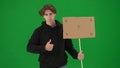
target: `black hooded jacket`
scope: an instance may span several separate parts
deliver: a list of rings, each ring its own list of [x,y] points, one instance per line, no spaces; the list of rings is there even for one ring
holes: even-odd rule
[[[67,56],[65,52],[65,49],[73,58],[77,59],[78,52],[73,48],[72,40],[70,39],[63,39],[63,28],[62,24],[61,24],[56,20],[55,19],[56,25],[55,27],[52,27],[46,24],[46,22],[43,22],[41,26],[36,29],[35,30],[32,35],[28,43],[27,47],[27,51],[33,53],[40,54],[39,59],[39,60],[42,65],[46,65],[51,67],[55,67],[63,65],[67,63]],[[45,46],[46,44],[51,38],[51,43],[54,44],[53,50],[51,51],[49,51],[45,50]]]

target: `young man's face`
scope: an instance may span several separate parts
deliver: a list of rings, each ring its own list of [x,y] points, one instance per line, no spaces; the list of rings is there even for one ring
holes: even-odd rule
[[[44,17],[46,21],[50,22],[54,21],[54,19],[56,15],[57,14],[55,14],[50,10],[46,10],[43,16]]]

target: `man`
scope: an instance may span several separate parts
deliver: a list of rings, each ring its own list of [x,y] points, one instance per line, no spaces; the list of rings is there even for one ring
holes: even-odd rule
[[[40,11],[39,10],[40,15],[44,17],[45,21],[43,21],[41,26],[36,29],[35,30],[29,41],[28,45],[27,46],[27,51],[30,52],[40,54],[39,58],[40,64],[40,68],[66,68],[67,60],[68,57],[67,56],[65,52],[66,51],[75,59],[83,60],[84,58],[84,54],[81,53],[83,52],[79,52],[79,53],[75,50],[73,46],[72,41],[71,39],[63,39],[63,28],[62,24],[61,24],[56,20],[55,19],[56,14],[56,10],[54,6],[50,4],[45,5]]]

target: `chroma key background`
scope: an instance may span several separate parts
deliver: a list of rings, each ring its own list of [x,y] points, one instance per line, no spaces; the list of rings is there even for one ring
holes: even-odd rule
[[[56,19],[60,21],[62,24],[62,18],[64,17],[75,16],[79,17],[84,16],[94,16],[95,18],[95,24],[96,38],[89,38],[81,39],[83,53],[85,54],[85,59],[83,60],[84,66],[84,68],[120,68],[120,0],[0,0],[0,68],[39,68],[38,57],[39,55],[26,52],[26,46],[28,42],[28,41],[32,34],[35,28],[36,28],[41,25],[41,21],[45,20],[38,14],[39,8],[40,10],[42,6],[49,3],[54,5],[57,9],[57,14]],[[69,58],[68,61],[67,68],[80,68],[80,61],[78,60],[74,60],[68,53]],[[73,39],[73,43],[75,48],[79,51],[78,40],[79,39]]]

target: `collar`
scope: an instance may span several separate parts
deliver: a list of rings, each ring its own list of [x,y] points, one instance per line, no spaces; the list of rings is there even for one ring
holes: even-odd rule
[[[60,26],[62,24],[56,20],[55,21],[55,25],[56,26],[52,27],[46,24],[46,21],[44,21],[42,22],[42,26],[48,29],[56,28]]]

